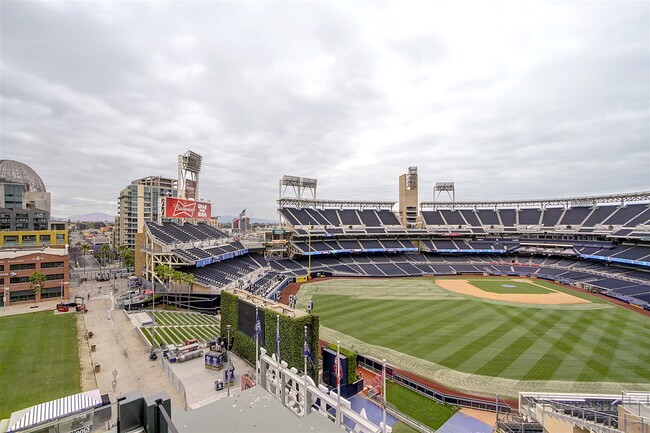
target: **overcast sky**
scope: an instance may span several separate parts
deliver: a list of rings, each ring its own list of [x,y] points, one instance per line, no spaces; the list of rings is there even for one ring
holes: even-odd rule
[[[553,198],[650,190],[650,7],[648,1],[546,2],[342,2],[151,2],[147,1],[85,2],[60,1],[38,2],[2,0],[1,7],[1,158],[22,161],[37,171],[52,194],[53,214],[60,217],[97,211],[116,214],[118,193],[134,179],[152,175],[177,177],[177,156],[189,149],[204,155],[200,197],[213,202],[213,215],[238,214],[244,207],[252,217],[275,218],[279,179],[285,174],[318,178],[318,198],[341,199],[398,200],[398,176],[415,164],[420,176],[420,201],[431,201],[434,181],[455,181],[457,200]]]

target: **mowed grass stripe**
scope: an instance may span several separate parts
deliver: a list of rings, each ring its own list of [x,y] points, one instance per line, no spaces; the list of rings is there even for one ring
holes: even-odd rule
[[[484,332],[476,337],[463,347],[451,354],[441,360],[441,364],[456,368],[466,360],[488,345],[494,344],[497,339],[506,333],[515,326],[521,326],[527,319],[530,315],[520,314],[508,314],[510,317],[508,321],[502,322],[496,326],[490,326],[494,323],[487,322],[480,324],[480,329],[484,329]]]
[[[531,367],[522,375],[522,380],[537,380],[547,378],[554,378],[562,360],[569,356],[569,352],[565,352],[558,344],[567,340],[566,335],[577,327],[580,322],[580,317],[576,317],[570,322],[558,320],[555,324],[536,344],[538,349],[542,355],[535,362],[534,359]],[[557,313],[562,314],[562,312]]]
[[[460,316],[460,320],[450,322],[441,327],[434,327],[434,333],[436,340],[436,344],[434,349],[423,353],[427,358],[438,358],[443,354],[459,350],[467,346],[469,338],[478,339],[484,335],[486,331],[484,328],[486,323],[495,326],[507,322],[500,313],[503,308],[492,303],[488,309],[478,309],[473,306],[470,313]]]
[[[544,330],[549,330],[556,324],[562,313],[559,312],[549,315],[543,310],[527,318],[520,328],[514,328],[502,337],[505,343],[495,342],[494,346],[501,349],[497,355],[483,362],[483,365],[476,370],[477,374],[493,376],[497,376],[510,367],[512,374],[517,374],[516,368],[511,364],[522,365],[519,361],[519,358],[525,355],[531,357],[531,348],[545,332]],[[482,356],[482,351],[467,360],[471,362],[474,358]],[[517,334],[522,334],[508,344],[507,341],[512,339]],[[519,374],[526,374],[519,368]]]
[[[650,362],[650,322],[648,318],[618,307],[594,297],[539,280],[531,280],[536,284],[602,304],[604,308],[592,310],[568,306],[560,308],[539,306],[530,307],[472,300],[441,300],[438,292],[434,300],[427,300],[425,292],[422,300],[359,299],[348,296],[328,294],[323,285],[314,297],[322,324],[370,344],[388,348],[466,372],[501,376],[515,379],[538,380],[552,379],[557,380],[609,381],[633,383],[650,383],[650,371],[646,367]],[[366,288],[353,293],[363,293],[364,298],[368,296],[370,287],[379,287],[386,294],[388,283],[371,280]],[[405,286],[410,282],[399,278],[399,286]],[[363,279],[354,283],[362,287]],[[333,314],[335,310],[343,314]]]

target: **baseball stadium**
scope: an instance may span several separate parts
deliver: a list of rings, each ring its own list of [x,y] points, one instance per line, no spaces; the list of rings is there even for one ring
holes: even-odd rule
[[[317,179],[283,175],[277,202],[280,228],[265,233],[262,245],[242,237],[233,242],[226,234],[203,223],[148,222],[140,243],[148,253],[135,260],[143,278],[162,288],[165,283],[154,270],[163,264],[193,274],[196,284],[187,299],[188,308],[198,309],[203,297],[237,289],[319,315],[321,345],[334,342],[358,354],[358,365],[378,372],[385,358],[388,377],[419,393],[443,402],[493,410],[501,405],[519,405],[519,412],[539,401],[591,410],[593,403],[617,412],[616,402],[633,401],[650,391],[650,211],[650,192],[541,200],[456,202],[454,183],[436,182],[433,201],[419,201],[417,167],[410,167],[399,179],[399,201],[316,200]],[[612,414],[589,422],[614,425]]]

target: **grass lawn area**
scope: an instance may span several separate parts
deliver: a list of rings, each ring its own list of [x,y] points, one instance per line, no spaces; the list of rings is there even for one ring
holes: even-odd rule
[[[53,311],[42,312],[0,317],[0,382],[2,389],[0,396],[0,419],[8,418],[12,412],[37,404],[81,392],[80,381],[80,372],[76,324],[76,315],[71,313],[67,314],[54,315]]]
[[[476,287],[485,291],[496,293],[525,294],[547,294],[552,292],[542,287],[524,282],[509,280],[476,279],[475,279],[468,279],[469,283]],[[503,287],[506,286],[515,286],[513,287]]]
[[[449,406],[440,404],[426,397],[408,389],[396,383],[391,382],[387,382],[387,392],[386,396],[389,404],[395,407],[401,412],[409,416],[434,429],[440,428],[449,418],[455,414],[456,410]]]
[[[392,428],[392,433],[418,433],[418,430],[416,430],[411,427],[403,422],[399,421],[393,425]]]
[[[591,295],[535,279],[530,281],[542,286],[591,300],[589,304],[571,305],[543,305],[531,306],[464,297],[437,287],[432,279],[397,278],[393,280],[331,280],[309,284],[315,312],[319,314],[321,325],[350,336],[364,343],[388,348],[462,372],[521,380],[556,380],[586,382],[615,382],[637,384],[650,384],[650,318],[600,299]],[[508,279],[496,278],[499,285]]]

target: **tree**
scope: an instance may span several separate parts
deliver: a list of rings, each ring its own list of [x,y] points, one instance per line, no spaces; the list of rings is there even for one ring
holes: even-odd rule
[[[111,249],[109,245],[107,244],[103,244],[100,249],[100,251],[101,257],[104,262],[103,265],[106,266],[106,260],[109,260],[110,258]]]
[[[155,268],[155,273],[158,278],[167,286],[164,286],[168,288],[169,287],[165,284],[170,284],[172,276],[175,271],[168,265],[160,265]]]
[[[35,297],[35,304],[37,303],[37,299],[39,298],[43,288],[44,282],[46,281],[46,277],[41,271],[36,271],[30,275],[29,280],[30,288],[34,291]]]
[[[126,268],[130,268],[134,266],[134,256],[135,254],[133,249],[131,249],[124,245],[118,246],[118,250],[122,260],[122,266]]]
[[[183,273],[184,275],[184,279],[188,284],[188,312],[190,309],[190,298],[192,290],[193,283],[197,282],[196,281],[193,273]]]
[[[192,284],[196,281],[193,274],[180,271],[174,271],[172,279],[177,282],[182,283],[188,283],[188,290],[187,309],[190,310],[190,299]]]
[[[91,248],[89,244],[85,243],[82,243],[79,247],[79,249],[83,255],[85,255],[89,252]],[[83,261],[84,272],[85,274],[85,266],[86,262],[85,257]]]

